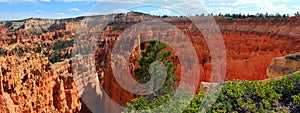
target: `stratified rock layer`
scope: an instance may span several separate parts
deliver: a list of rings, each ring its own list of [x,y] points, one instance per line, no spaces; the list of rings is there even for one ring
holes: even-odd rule
[[[271,63],[267,70],[267,74],[268,78],[273,78],[283,76],[281,75],[291,74],[296,71],[300,69],[300,54],[298,53],[299,54],[294,54],[284,57],[282,57],[274,58]]]

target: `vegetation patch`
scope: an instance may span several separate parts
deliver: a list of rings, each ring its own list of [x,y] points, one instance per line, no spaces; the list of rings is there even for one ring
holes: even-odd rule
[[[295,54],[293,55],[288,56],[284,57],[287,59],[294,60],[300,60],[300,54]]]
[[[6,54],[6,50],[2,48],[0,48],[0,56],[2,56]]]
[[[68,47],[72,47],[74,43],[74,40],[70,40],[62,41],[58,40],[60,41],[56,41],[53,46],[50,46],[46,49],[51,50],[60,50],[64,49]]]
[[[200,91],[191,101],[187,100],[190,104],[186,107],[179,103],[185,103],[182,101],[178,102],[174,102],[169,94],[162,96],[151,102],[146,101],[144,97],[138,98],[127,103],[127,108],[126,112],[129,113],[136,112],[136,110],[151,110],[148,112],[152,112],[151,109],[156,108],[162,105],[167,102],[169,103],[162,108],[160,112],[179,111],[182,107],[186,109],[182,110],[186,113],[194,113],[199,111],[212,113],[239,112],[254,112],[258,113],[273,112],[296,112],[300,111],[300,72],[295,74],[286,76],[281,79],[276,81],[270,80],[266,82],[256,81],[233,81],[225,83],[221,89],[221,93],[214,104],[209,104],[205,103],[204,107],[199,108],[204,102],[204,98],[214,98],[210,95],[204,97],[204,93]]]

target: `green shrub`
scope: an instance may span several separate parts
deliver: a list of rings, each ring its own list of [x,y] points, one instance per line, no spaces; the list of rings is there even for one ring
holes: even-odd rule
[[[204,96],[204,92],[201,92],[193,98],[190,102],[188,106],[181,106],[185,108],[184,113],[192,113],[200,111],[205,111],[211,113],[236,112],[256,112],[260,113],[271,112],[287,112],[283,109],[277,109],[283,106],[291,111],[300,111],[300,72],[292,75],[286,76],[281,79],[276,81],[272,80],[266,82],[252,81],[254,82],[248,81],[233,81],[225,83],[222,88],[221,93],[218,97],[215,103],[211,105],[205,103],[204,98],[214,98],[209,94]],[[134,100],[128,103],[127,106],[132,109],[137,108],[150,109],[155,108],[166,102],[170,97],[170,95],[164,95],[169,98],[162,100],[159,98],[153,103],[145,103],[143,97]],[[181,107],[171,105],[170,103],[169,107],[165,107],[166,111],[172,109],[176,109]],[[212,109],[200,109],[202,102],[208,107]],[[294,103],[292,107],[290,107],[290,103]],[[149,106],[147,107],[141,107],[143,106]],[[274,104],[279,103],[281,104]]]
[[[1,48],[0,49],[0,56],[1,56],[5,55],[6,51],[5,49]]]
[[[22,47],[17,46],[17,47],[12,50],[17,53],[18,56],[22,57],[24,55],[24,51],[20,48]]]
[[[294,105],[299,106],[300,106],[300,94],[296,95],[293,95],[292,97]]]
[[[294,55],[287,56],[284,58],[294,60],[300,59],[300,54],[296,54]]]
[[[47,49],[50,50],[60,50],[64,49],[68,47],[72,47],[74,43],[74,40],[70,40],[62,41],[58,40],[60,41],[56,41],[53,45],[48,47]]]

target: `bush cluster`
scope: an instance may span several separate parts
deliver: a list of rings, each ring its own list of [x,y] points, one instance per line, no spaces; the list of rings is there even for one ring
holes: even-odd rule
[[[204,96],[204,93],[200,91],[191,101],[187,100],[186,102],[189,102],[188,106],[180,106],[181,104],[172,100],[170,95],[165,95],[151,102],[145,100],[145,98],[143,97],[135,99],[127,103],[127,113],[133,113],[137,110],[147,110],[151,109],[156,108],[167,102],[168,102],[167,107],[163,106],[165,107],[159,112],[179,111],[181,107],[185,113],[192,113],[200,111],[212,113],[238,112],[253,112],[257,113],[274,112],[295,112],[300,111],[300,73],[296,73],[291,75],[288,75],[279,80],[270,80],[266,82],[258,81],[245,81],[247,80],[239,81],[232,81],[224,83],[220,92],[221,92],[218,96],[215,103],[211,105],[203,101],[208,98],[213,98],[213,96],[209,95]],[[200,107],[204,102],[206,107]],[[154,112],[150,110],[144,112]]]

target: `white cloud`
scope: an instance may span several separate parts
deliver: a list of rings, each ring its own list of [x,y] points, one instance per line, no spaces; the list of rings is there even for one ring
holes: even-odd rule
[[[207,11],[210,12],[222,13],[223,14],[232,12],[234,9],[235,8],[227,7],[206,7]]]
[[[275,4],[276,3],[282,3],[290,1],[288,0],[235,0],[237,1],[232,4],[228,3],[228,5],[238,6],[245,5],[249,5],[247,6],[254,5],[257,7],[260,7],[271,6]]]
[[[33,12],[38,13],[45,13],[45,11],[41,10],[36,10]]]
[[[298,5],[293,5],[292,7],[297,10],[300,10],[300,6]]]
[[[78,8],[70,8],[69,10],[78,12],[79,11],[81,10]]]
[[[51,2],[51,0],[41,0],[39,1],[46,2]]]
[[[59,12],[60,13],[55,13],[58,15],[65,15],[65,13]]]
[[[181,0],[179,1],[169,5],[168,8],[173,9],[179,13],[182,13],[179,15],[193,15],[198,14],[207,13],[207,12],[204,6],[204,1],[198,0],[193,0],[185,1]]]
[[[291,8],[291,6],[286,5],[292,0],[227,0],[229,1],[221,0],[216,0],[213,2],[209,2],[213,0],[205,0],[205,4],[209,6],[208,9],[210,12],[219,13],[237,13],[248,14],[265,13],[274,14],[278,13],[283,14],[293,14],[298,9],[299,11],[300,7],[296,8],[298,7]]]
[[[218,4],[229,3],[233,3],[237,0],[203,0],[205,4]]]
[[[11,2],[11,0],[0,0],[0,2]]]
[[[158,10],[153,10],[148,12],[149,14],[154,15],[173,15],[172,11],[169,9],[156,9]]]
[[[129,10],[123,9],[119,8],[121,9],[117,9],[113,11],[111,12],[113,13],[124,13],[129,12]]]

